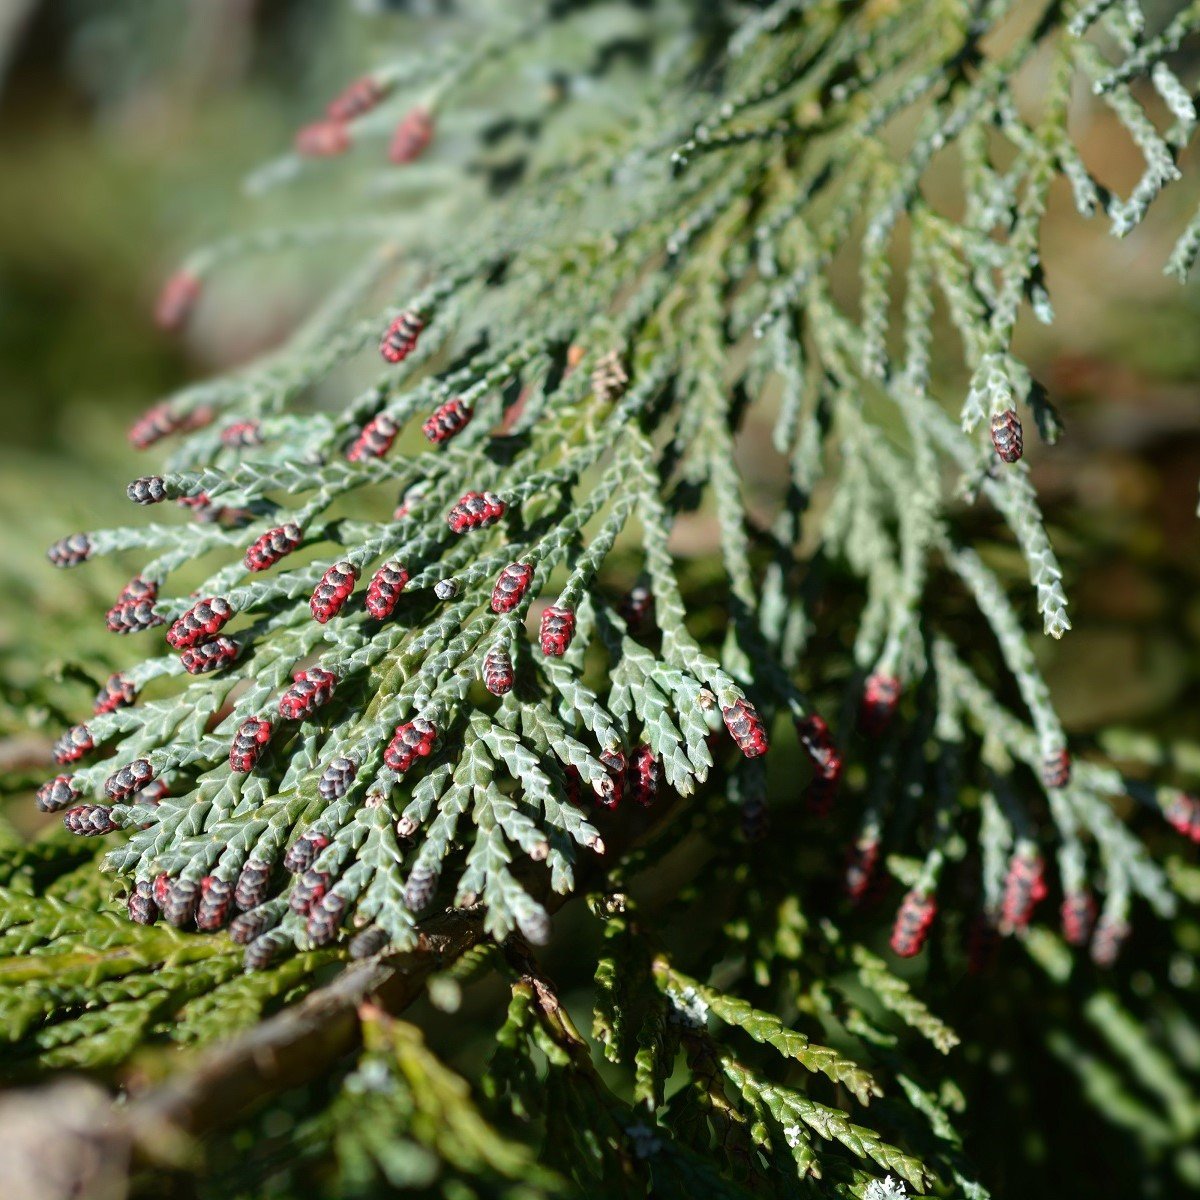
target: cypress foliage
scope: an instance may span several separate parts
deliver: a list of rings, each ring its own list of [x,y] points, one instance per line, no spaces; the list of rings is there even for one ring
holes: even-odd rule
[[[65,836],[5,853],[0,1012],[18,1069],[119,1068],[149,1042],[223,1043],[132,1103],[122,1118],[138,1154],[161,1165],[171,1156],[148,1132],[162,1123],[207,1136],[301,1079],[314,1082],[287,1153],[260,1130],[236,1186],[321,1173],[337,1196],[387,1187],[484,1196],[988,1195],[953,1124],[957,1098],[940,1061],[960,1040],[900,974],[899,959],[923,955],[952,975],[984,967],[996,939],[1015,939],[1059,981],[1068,944],[1110,966],[1138,920],[1172,919],[1182,886],[1111,805],[1124,795],[1196,841],[1195,803],[1178,790],[1129,780],[1106,756],[1073,759],[1032,644],[1071,630],[1063,576],[1024,457],[1052,453],[1061,425],[1013,340],[1020,318],[1054,319],[1039,234],[1053,184],[1063,179],[1081,215],[1134,235],[1195,133],[1194,87],[1171,67],[1200,22],[1193,4],[1154,30],[1131,2],[588,3],[558,0],[397,22],[432,35],[350,84],[284,156],[251,176],[251,192],[345,176],[333,218],[232,236],[191,255],[162,292],[158,322],[183,328],[224,264],[342,242],[363,248],[341,285],[269,360],[175,393],[139,419],[129,437],[164,464],[129,485],[130,500],[177,515],[64,537],[49,554],[63,568],[117,554],[137,572],[107,620],[147,652],[60,741],[58,771],[38,796],[72,834],[106,835],[99,876],[90,844]],[[421,993],[453,1009],[468,971],[500,977],[509,995],[477,1096],[398,1014]],[[560,906],[584,893],[597,941],[591,1041],[537,959]],[[1073,140],[1077,107],[1106,106],[1143,163],[1124,196],[1095,180]],[[787,484],[776,505],[750,496],[739,468],[739,431],[765,420]],[[692,842],[707,847],[666,901],[642,901],[636,883]],[[711,516],[718,546],[707,580],[675,554],[674,532]],[[1137,1061],[1177,1101],[1170,1141],[1195,1130],[1170,1063],[1148,1041]],[[1019,580],[969,535],[986,507],[1025,566]],[[1096,991],[1090,1016],[1116,1040],[1145,1037],[1116,999]],[[1200,221],[1190,222],[1165,268],[1184,278],[1200,249]],[[199,559],[209,573],[190,596],[173,589],[175,576]],[[353,393],[344,381],[374,355],[374,381]],[[307,403],[319,383],[344,401],[328,411]]]

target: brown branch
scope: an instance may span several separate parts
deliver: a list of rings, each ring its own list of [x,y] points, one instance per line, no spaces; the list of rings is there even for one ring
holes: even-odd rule
[[[451,910],[422,924],[417,946],[411,951],[352,965],[328,985],[234,1039],[200,1054],[195,1065],[146,1090],[125,1107],[136,1143],[143,1156],[161,1162],[161,1148],[179,1144],[179,1134],[197,1136],[231,1123],[280,1091],[318,1079],[358,1045],[362,1036],[356,1011],[369,997],[390,1013],[397,1014],[418,998],[430,973],[461,956],[483,938],[482,912],[475,910]]]
[[[484,940],[482,908],[448,910],[421,923],[417,946],[410,951],[352,965],[329,984],[228,1042],[199,1053],[194,1064],[140,1093],[125,1107],[137,1148],[144,1159],[158,1163],[178,1160],[186,1140],[229,1125],[281,1091],[321,1078],[362,1042],[357,1010],[368,998],[394,1016],[418,999],[430,974],[454,961]],[[635,836],[629,822],[617,828],[603,857],[591,860],[571,897],[549,893],[544,873],[531,889],[538,892],[550,913],[582,893],[637,844],[645,844],[663,831],[679,808],[664,799],[653,821]]]

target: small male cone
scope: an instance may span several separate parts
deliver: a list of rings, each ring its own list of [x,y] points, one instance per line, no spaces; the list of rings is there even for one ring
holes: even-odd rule
[[[387,96],[388,90],[381,82],[370,76],[363,76],[352,81],[326,105],[326,115],[331,121],[342,122],[352,120],[372,110]]]
[[[230,769],[236,774],[247,774],[254,770],[271,738],[272,730],[271,722],[265,718],[257,716],[247,717],[239,726],[231,743],[229,754]]]
[[[739,698],[730,706],[722,709],[722,715],[726,728],[741,752],[748,758],[760,757],[770,748],[764,724],[756,709],[745,698]]]
[[[1005,879],[1001,919],[1001,932],[1009,933],[1026,928],[1030,924],[1035,907],[1047,894],[1045,879],[1045,865],[1041,855],[1018,852],[1012,856]]]
[[[107,714],[132,705],[137,697],[137,690],[133,682],[121,673],[117,672],[108,677],[100,689],[93,703],[93,715]]]
[[[404,165],[413,162],[423,154],[432,140],[434,132],[434,123],[432,115],[427,109],[421,106],[416,106],[403,117],[395,129],[389,148],[389,160],[396,165]]]
[[[346,452],[346,459],[351,462],[360,462],[384,457],[392,447],[399,433],[400,426],[390,415],[385,412],[378,414],[363,427],[356,439]]]
[[[416,347],[419,337],[425,326],[425,318],[415,311],[405,311],[393,320],[384,333],[380,345],[381,356],[389,363],[398,364],[408,357]]]
[[[937,911],[936,901],[933,897],[914,889],[905,896],[897,916],[890,942],[893,952],[900,957],[912,957],[919,953],[925,942]]]
[[[296,549],[304,538],[299,526],[294,523],[288,523],[263,533],[247,548],[244,558],[244,564],[248,570],[255,571],[267,570]]]
[[[117,801],[123,800],[145,787],[155,778],[155,772],[149,760],[142,758],[125,765],[109,776],[105,783],[105,794],[110,800]]]
[[[321,624],[327,623],[342,609],[349,598],[358,579],[358,569],[349,561],[341,561],[330,566],[324,573],[317,585],[310,599],[310,609],[314,619]]]
[[[77,761],[93,750],[95,745],[90,731],[86,724],[78,724],[65,731],[55,743],[53,751],[54,762],[63,765]]]
[[[287,720],[304,720],[329,701],[338,681],[336,674],[320,666],[294,672],[292,685],[281,695],[278,707],[280,715]]]
[[[68,809],[63,815],[63,824],[68,831],[79,836],[100,836],[116,830],[118,826],[112,819],[108,806],[84,804]]]
[[[183,651],[180,656],[180,661],[189,673],[195,675],[217,671],[233,663],[240,653],[240,645],[227,637],[218,637],[211,641],[207,641]]]
[[[148,505],[160,503],[168,496],[165,482],[160,476],[146,476],[133,480],[127,487],[127,494],[130,500],[141,505]]]
[[[505,646],[497,645],[489,649],[483,662],[483,679],[486,689],[493,695],[502,696],[511,691],[514,684],[514,672],[511,658]]]
[[[61,568],[77,566],[89,558],[92,550],[91,540],[86,533],[79,532],[69,535],[54,543],[47,551],[47,557],[54,566]]]
[[[325,769],[318,783],[318,793],[325,801],[333,801],[344,795],[356,777],[359,763],[354,759],[343,755],[332,759]]]
[[[435,726],[425,718],[417,717],[411,721],[397,726],[391,742],[384,753],[385,764],[399,774],[406,773],[421,757],[427,757],[432,751],[437,739],[437,731]]]
[[[1023,433],[1021,423],[1015,411],[1010,408],[992,416],[990,429],[992,442],[998,456],[1006,463],[1016,463],[1023,455]]]
[[[574,611],[568,607],[552,605],[543,610],[540,625],[540,644],[543,654],[553,657],[560,657],[566,653],[575,634],[576,620]]]
[[[473,415],[473,410],[467,407],[460,398],[454,397],[444,403],[433,411],[423,426],[423,433],[428,440],[436,445],[444,443],[466,428]]]
[[[200,600],[176,620],[167,632],[166,640],[173,648],[181,650],[195,646],[214,637],[237,614],[226,598],[217,596]]]
[[[376,572],[368,586],[365,599],[365,606],[369,614],[377,620],[385,620],[391,616],[409,579],[409,574],[401,564],[393,561],[384,564]]]
[[[869,676],[865,684],[859,712],[859,727],[864,734],[870,737],[880,737],[893,720],[898,704],[902,685],[900,679],[893,675],[876,672]]]
[[[36,794],[35,803],[38,810],[45,813],[59,812],[71,805],[80,798],[81,793],[74,785],[73,776],[61,774],[41,785]]]
[[[303,126],[297,131],[294,141],[294,150],[298,156],[308,158],[322,158],[339,156],[349,149],[351,142],[350,134],[344,121],[322,119]]]
[[[507,503],[493,492],[473,492],[466,492],[447,514],[447,522],[452,531],[459,534],[493,525],[501,519],[507,510]]]
[[[501,614],[511,611],[518,605],[528,589],[533,577],[534,569],[532,563],[518,562],[506,566],[497,578],[491,597],[491,607],[493,612]]]

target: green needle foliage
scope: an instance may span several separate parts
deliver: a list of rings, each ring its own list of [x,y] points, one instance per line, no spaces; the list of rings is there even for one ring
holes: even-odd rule
[[[1111,966],[1139,902],[1171,921],[1186,888],[1118,814],[1112,798],[1127,795],[1200,841],[1200,803],[1175,788],[1131,781],[1107,758],[1073,761],[1032,643],[1069,631],[1068,596],[1022,450],[1060,437],[1058,415],[1017,349],[1019,322],[1054,320],[1040,233],[1053,186],[1063,179],[1079,213],[1131,236],[1179,167],[1198,122],[1183,49],[1200,27],[1195,4],[1149,26],[1135,3],[970,0],[461,4],[439,17],[377,19],[397,46],[247,184],[263,205],[283,186],[313,197],[314,217],[228,237],[191,255],[162,295],[160,321],[182,325],[224,266],[337,247],[344,278],[269,358],[166,398],[133,427],[139,448],[176,438],[164,468],[129,485],[131,500],[181,509],[177,517],[72,535],[50,550],[60,567],[113,554],[137,568],[107,622],[154,648],[103,684],[93,715],[57,743],[64,774],[38,794],[74,834],[111,835],[98,862],[67,834],[4,850],[0,1006],[14,1075],[67,1066],[118,1070],[163,1044],[235,1040],[223,1064],[261,1079],[255,1037],[326,1028],[287,1146],[268,1128],[211,1148],[241,1189],[321,1179],[339,1196],[425,1188],[450,1196],[986,1196],[953,1123],[962,1101],[942,1062],[960,1041],[879,949],[870,904],[893,876],[907,889],[891,930],[892,960],[932,950],[951,977],[984,966],[996,937],[1042,938],[1039,962],[1072,957],[1055,934],[1027,932],[1037,902],[1054,894],[1065,940]],[[388,1007],[389,992],[459,996],[455,971],[472,964],[504,979],[512,999],[488,1053],[482,1103]],[[1184,1145],[1198,1125],[1196,1093],[1113,993],[1095,992],[1087,1014],[1163,1107],[1114,1114],[1159,1147]],[[591,1045],[534,957],[565,898],[584,891],[599,941]],[[1140,157],[1141,175],[1122,193],[1095,179],[1073,136],[1078,111],[1103,107]],[[181,1092],[164,1082],[159,1117],[194,1134],[254,1113],[250,1103],[209,1122],[189,1097],[227,1078],[202,1060]],[[766,422],[783,495],[765,499],[748,487],[744,431]],[[1100,1108],[1118,1089],[1057,1030],[1050,1048],[1079,1067]],[[1200,250],[1200,220],[1190,222],[1165,268],[1185,278]],[[171,1166],[138,1123],[149,1100],[134,1103],[129,1135],[141,1156]],[[677,538],[711,527],[713,554],[688,563]],[[843,881],[827,868],[834,829],[852,841]],[[768,810],[768,785],[777,756],[797,782]],[[998,570],[997,541],[1019,552],[1023,573]],[[659,876],[659,893],[643,914],[636,880]]]

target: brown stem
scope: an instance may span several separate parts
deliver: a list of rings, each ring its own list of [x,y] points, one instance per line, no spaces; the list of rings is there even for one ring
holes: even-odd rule
[[[139,1151],[149,1162],[161,1162],[179,1157],[181,1141],[229,1125],[281,1091],[320,1078],[361,1043],[361,1029],[356,1010],[368,998],[394,1016],[420,997],[429,974],[455,961],[484,939],[481,909],[449,910],[422,923],[417,946],[412,951],[351,965],[331,983],[241,1035],[201,1053],[193,1065],[136,1095],[126,1109]],[[677,806],[663,802],[653,823],[634,840],[627,825],[618,830],[606,854],[589,865],[597,877],[622,858],[634,841],[646,842],[667,823]],[[548,910],[554,912],[571,898],[548,893],[543,898]],[[589,885],[585,876],[573,896],[580,895]]]
[[[460,957],[482,939],[482,914],[477,910],[454,910],[424,922],[415,950],[352,965],[328,985],[234,1039],[202,1053],[194,1065],[137,1096],[125,1109],[139,1150],[149,1159],[162,1161],[161,1148],[179,1144],[179,1134],[197,1136],[229,1124],[275,1094],[323,1076],[362,1040],[357,1010],[369,997],[390,1013],[400,1012],[420,996],[426,979],[437,968]]]

